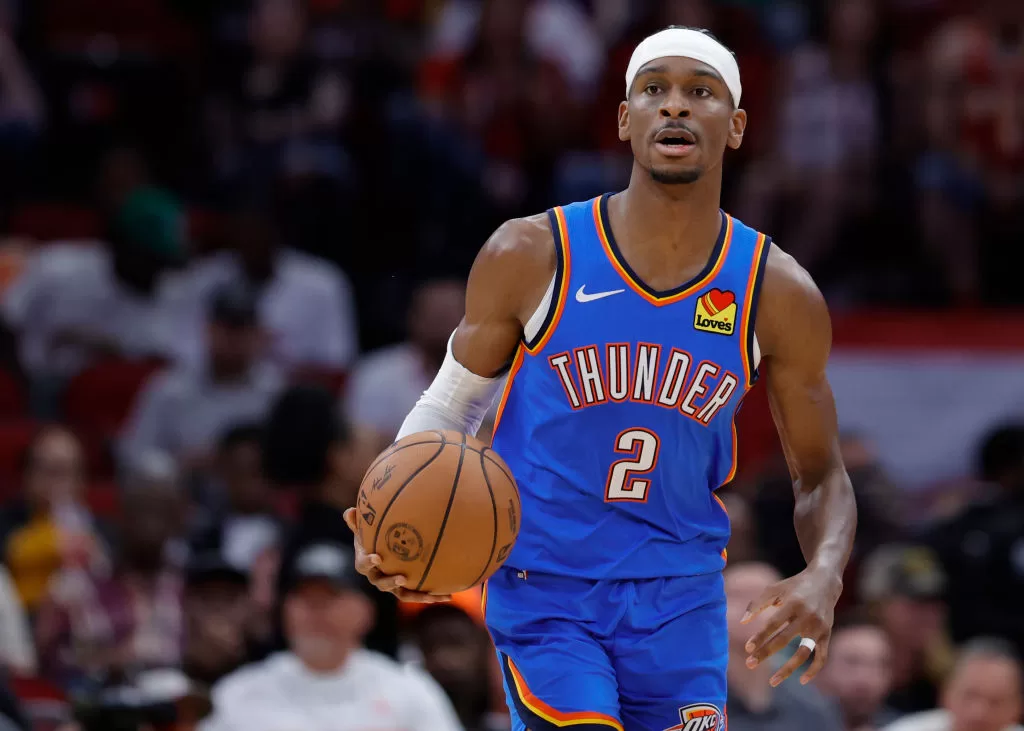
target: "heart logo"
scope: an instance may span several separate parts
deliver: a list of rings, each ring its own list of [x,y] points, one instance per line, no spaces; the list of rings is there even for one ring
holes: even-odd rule
[[[717,314],[735,302],[735,296],[733,292],[729,291],[724,292],[716,288],[709,291],[704,297],[706,305],[711,305],[705,308],[709,310],[709,314]]]

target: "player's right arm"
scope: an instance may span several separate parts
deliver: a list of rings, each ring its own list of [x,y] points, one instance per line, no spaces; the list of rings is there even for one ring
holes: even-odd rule
[[[433,382],[403,423],[398,438],[421,431],[437,429],[475,433],[496,395],[503,375],[523,337],[524,328],[541,302],[555,272],[556,262],[554,236],[546,213],[507,222],[497,229],[477,255],[467,283],[466,312],[450,343],[448,355]],[[444,601],[450,598],[405,589],[405,576],[383,574],[380,570],[381,556],[367,553],[356,538],[356,568],[380,590],[394,593],[400,600],[425,602]],[[350,509],[344,514],[348,526],[356,533],[356,510]]]

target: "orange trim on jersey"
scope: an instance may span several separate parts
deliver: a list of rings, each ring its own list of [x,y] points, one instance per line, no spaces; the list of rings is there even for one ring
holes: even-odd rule
[[[760,232],[754,250],[754,256],[748,279],[743,315],[743,320],[740,330],[741,356],[742,358],[746,383],[748,389],[753,385],[752,380],[755,367],[750,361],[747,345],[749,338],[750,316],[752,311],[755,285],[760,267],[762,250],[768,238]]]
[[[496,412],[495,420],[492,429],[492,440],[497,431],[500,424],[503,412],[513,385],[514,380],[520,369],[523,363],[524,357],[526,350],[525,344],[521,343],[518,347],[508,374],[505,386],[502,392],[501,397]]]
[[[569,288],[571,266],[569,240],[564,210],[560,206],[553,209],[558,226],[558,231],[553,232],[557,238],[557,244],[560,248],[562,265],[560,288],[556,295],[556,304],[554,313],[535,346],[531,348],[526,346],[527,351],[533,356],[543,350],[556,328],[564,309]]]
[[[614,717],[592,712],[574,712],[566,713],[557,711],[539,699],[531,692],[522,676],[511,659],[505,656],[515,686],[515,690],[521,702],[532,712],[539,717],[558,727],[569,727],[588,724],[605,726],[620,731],[624,731],[622,724]]]
[[[597,231],[606,255],[612,265],[623,279],[636,293],[655,306],[662,306],[678,302],[690,296],[696,291],[705,287],[716,277],[726,260],[731,241],[733,230],[733,218],[725,213],[726,229],[723,242],[717,259],[714,265],[708,273],[697,281],[686,287],[683,291],[662,297],[654,295],[644,289],[621,264],[613,251],[608,233],[607,224],[601,212],[601,198],[596,198],[593,207],[593,213]]]
[[[482,587],[480,605],[481,603],[481,615],[486,622],[487,595],[487,582],[485,581]]]

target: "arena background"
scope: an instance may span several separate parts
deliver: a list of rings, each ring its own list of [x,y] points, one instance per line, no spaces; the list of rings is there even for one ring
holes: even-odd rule
[[[78,722],[85,728],[191,727],[208,709],[208,688],[230,672],[284,646],[279,620],[285,566],[310,542],[347,538],[337,519],[369,461],[393,434],[438,364],[446,338],[461,316],[461,287],[476,250],[501,221],[624,187],[631,159],[613,131],[626,61],[637,40],[668,24],[708,27],[739,57],[750,121],[744,147],[727,157],[724,208],[772,236],[814,274],[833,310],[835,344],[829,369],[862,518],[843,601],[853,648],[874,663],[863,681],[849,667],[785,703],[788,727],[825,728],[809,708],[828,707],[840,729],[881,729],[895,717],[956,703],[943,699],[958,644],[992,635],[1024,650],[1024,294],[1024,4],[1002,0],[0,0],[0,550],[0,721],[43,730]],[[473,595],[453,614],[416,615],[377,598],[378,623],[367,644],[410,662],[425,661],[470,730],[507,727]],[[787,575],[803,565],[792,534],[789,480],[761,386],[747,399],[739,419],[741,470],[724,493],[734,524],[731,563],[765,562]],[[103,691],[127,686],[143,689],[135,716]],[[1019,715],[1020,682],[992,703]],[[956,731],[998,731],[991,718],[957,721]],[[369,722],[340,713],[337,731]]]

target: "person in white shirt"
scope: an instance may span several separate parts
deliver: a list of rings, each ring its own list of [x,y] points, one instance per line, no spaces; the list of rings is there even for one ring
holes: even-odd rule
[[[175,359],[190,366],[201,362],[204,352],[203,306],[216,288],[230,282],[245,281],[257,292],[257,309],[260,325],[267,334],[268,342],[263,357],[279,369],[288,372],[309,369],[345,370],[358,353],[358,336],[353,292],[350,282],[340,269],[326,260],[281,246],[272,220],[263,212],[244,207],[229,217],[228,233],[231,248],[194,262],[176,278],[170,288],[176,314]]]
[[[1024,670],[1013,646],[1003,640],[990,638],[977,638],[968,642],[961,651],[956,665],[943,690],[940,709],[914,714],[903,718],[885,727],[884,731],[1024,731],[1019,723],[1024,711]]]
[[[270,366],[258,363],[264,336],[257,323],[256,295],[243,283],[227,284],[215,292],[209,314],[208,332],[209,354],[202,365],[176,367],[154,375],[140,393],[122,436],[119,455],[123,464],[128,465],[141,454],[154,449],[167,453],[180,460],[184,470],[210,467],[217,442],[228,429],[241,422],[260,421],[268,411],[274,399],[284,385],[282,376]]]
[[[111,218],[108,243],[97,241],[54,242],[39,249],[4,295],[1,312],[8,327],[19,336],[19,361],[27,373],[67,379],[103,355],[128,357],[167,356],[171,351],[173,320],[164,297],[164,273],[185,257],[183,216],[177,204],[160,190],[142,187],[129,194]]]
[[[288,579],[289,587],[284,600],[284,626],[290,650],[235,672],[214,686],[212,693],[213,712],[200,726],[198,731],[281,731],[286,728],[319,731],[463,731],[459,721],[441,688],[421,668],[399,665],[388,658],[361,648],[361,640],[373,623],[373,604],[360,590],[351,548],[342,544],[320,543],[311,545],[300,554]]]

